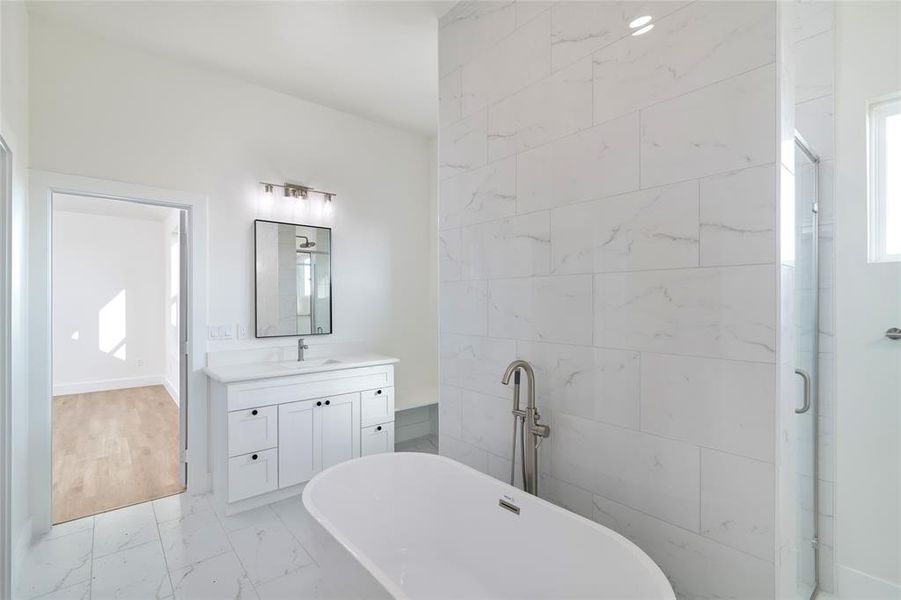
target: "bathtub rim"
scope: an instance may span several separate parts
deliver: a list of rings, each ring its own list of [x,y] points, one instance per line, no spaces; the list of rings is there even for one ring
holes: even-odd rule
[[[331,536],[344,549],[394,598],[399,599],[406,599],[410,598],[407,592],[395,584],[393,579],[372,561],[343,534],[339,533],[335,525],[322,512],[315,503],[312,496],[321,479],[327,475],[363,462],[374,462],[394,460],[401,457],[409,461],[414,455],[416,460],[443,462],[451,467],[467,471],[473,475],[510,488],[518,493],[523,491],[463,463],[442,455],[411,452],[395,452],[359,457],[334,465],[320,472],[306,484],[302,493],[302,501],[307,511]],[[643,550],[636,544],[621,534],[599,523],[550,502],[539,496],[528,496],[549,510],[555,511],[565,517],[579,521],[601,533],[610,536],[639,561],[647,567],[657,581],[657,586],[668,591],[668,595],[658,600],[676,600],[675,594],[671,584],[659,565]]]

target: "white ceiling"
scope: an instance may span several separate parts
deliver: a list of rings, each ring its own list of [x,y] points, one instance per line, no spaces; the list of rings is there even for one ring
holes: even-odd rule
[[[53,210],[57,211],[83,213],[125,218],[156,221],[163,221],[171,215],[177,209],[129,201],[67,194],[55,193],[53,197]]]
[[[29,12],[56,19],[113,41],[196,66],[226,72],[241,79],[300,98],[428,135],[436,133],[438,86],[437,61],[437,19],[456,2],[443,0],[406,2],[357,1],[281,2],[246,0],[237,2],[203,1],[197,2],[141,1],[117,2],[75,1],[29,2]]]

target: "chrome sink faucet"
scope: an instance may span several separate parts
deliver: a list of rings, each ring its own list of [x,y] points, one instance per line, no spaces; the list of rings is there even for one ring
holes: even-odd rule
[[[304,361],[305,359],[304,351],[310,348],[305,342],[304,338],[298,338],[298,350],[297,357],[298,355],[297,361],[300,362]]]

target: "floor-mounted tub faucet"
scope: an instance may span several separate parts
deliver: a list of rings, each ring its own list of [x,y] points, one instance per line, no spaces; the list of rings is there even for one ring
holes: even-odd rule
[[[550,427],[539,423],[540,419],[535,400],[535,381],[534,370],[528,362],[519,359],[512,362],[507,368],[502,378],[502,383],[508,386],[512,375],[514,379],[514,404],[513,409],[514,423],[513,448],[511,472],[511,485],[513,485],[516,459],[516,446],[517,428],[519,429],[520,443],[520,452],[522,456],[523,484],[524,491],[537,496],[539,472],[538,459],[538,447],[543,439],[549,437]],[[520,371],[525,372],[528,385],[527,407],[523,412],[520,406]]]

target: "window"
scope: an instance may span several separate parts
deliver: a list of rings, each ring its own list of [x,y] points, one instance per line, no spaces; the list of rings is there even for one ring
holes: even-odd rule
[[[868,114],[868,147],[869,245],[869,262],[901,261],[901,93],[891,97],[870,103]]]

